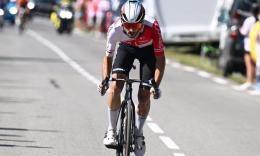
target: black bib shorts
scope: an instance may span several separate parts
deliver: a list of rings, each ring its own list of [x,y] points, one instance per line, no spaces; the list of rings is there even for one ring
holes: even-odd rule
[[[141,48],[132,46],[124,43],[120,43],[118,49],[117,48],[117,53],[115,58],[112,70],[112,73],[122,73],[128,75],[131,69],[132,69],[133,63],[135,59],[138,59],[140,63],[140,79],[143,80],[149,80],[153,78],[154,78],[155,66],[156,60],[154,52],[154,48],[153,45],[151,45]]]

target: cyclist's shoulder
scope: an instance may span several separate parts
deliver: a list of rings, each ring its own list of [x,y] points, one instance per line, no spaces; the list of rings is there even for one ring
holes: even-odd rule
[[[108,32],[108,39],[112,39],[112,38],[114,39],[120,37],[123,32],[122,29],[122,25],[120,19],[121,18],[117,19],[116,19],[113,24],[109,27]]]
[[[158,23],[157,19],[154,17],[147,15],[146,15],[144,19],[144,24],[149,27],[155,27],[153,26],[158,24]]]
[[[120,19],[121,18],[117,18],[111,25],[109,28],[109,32],[111,31],[115,32],[113,31],[116,31],[122,27],[122,25]]]

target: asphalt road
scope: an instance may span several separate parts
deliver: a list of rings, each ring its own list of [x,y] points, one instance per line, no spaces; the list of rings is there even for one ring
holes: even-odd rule
[[[54,30],[50,22],[42,19],[35,19],[23,35],[19,35],[16,28],[6,27],[0,34],[0,156],[112,156],[116,153],[103,147],[102,141],[106,127],[106,97],[101,97],[96,90],[96,86],[101,77],[101,61],[104,54],[105,40],[99,39],[90,34],[77,32],[72,35],[58,35]],[[193,72],[188,72],[181,68],[175,68],[168,62],[161,87],[163,94],[162,98],[156,101],[152,100],[152,106],[150,115],[144,131],[146,136],[147,156],[260,156],[260,151],[260,113],[260,98],[233,90],[230,86],[216,83],[209,78],[204,78]],[[137,77],[137,71],[133,71],[131,77]]]

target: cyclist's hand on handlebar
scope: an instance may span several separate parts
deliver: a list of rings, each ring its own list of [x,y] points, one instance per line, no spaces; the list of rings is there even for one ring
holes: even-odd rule
[[[161,91],[157,85],[154,79],[150,80],[150,83],[152,87],[151,87],[150,91],[154,99],[159,99],[161,96]]]
[[[109,87],[109,77],[107,77],[103,80],[102,81],[100,85],[98,85],[98,90],[101,95],[101,96],[105,95],[105,94]]]
[[[155,99],[159,99],[161,97],[161,93],[162,94],[160,89],[158,88],[154,88],[153,86],[150,90],[151,93],[153,98]]]

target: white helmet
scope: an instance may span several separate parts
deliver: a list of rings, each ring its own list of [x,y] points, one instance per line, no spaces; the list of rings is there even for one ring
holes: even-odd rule
[[[129,0],[122,6],[121,11],[121,20],[123,28],[124,33],[129,37],[132,38],[134,38],[139,35],[141,31],[144,26],[143,22],[144,20],[145,14],[145,10],[142,4],[137,0]]]
[[[142,23],[144,19],[145,15],[145,10],[143,6],[140,1],[136,0],[129,0],[122,6],[121,11],[121,19],[123,23]]]

